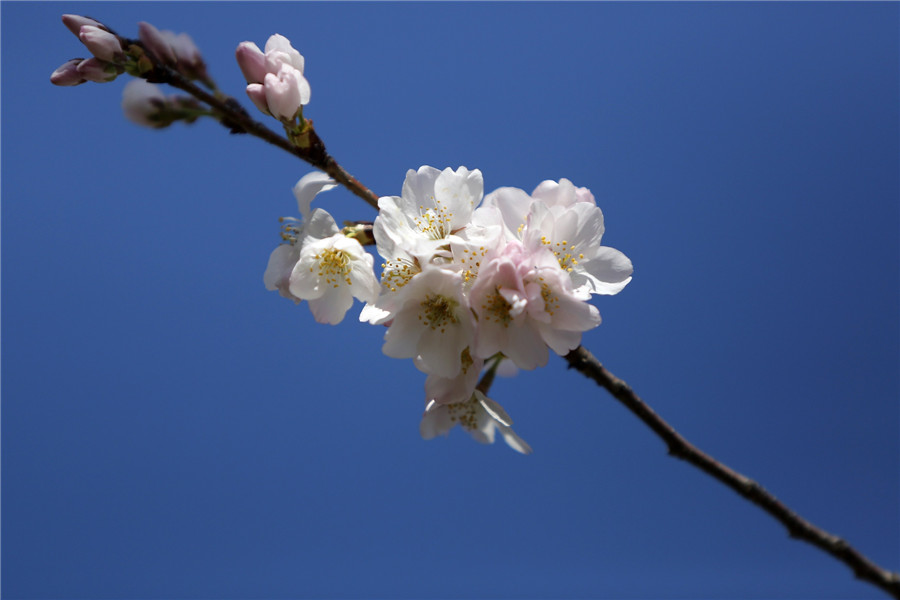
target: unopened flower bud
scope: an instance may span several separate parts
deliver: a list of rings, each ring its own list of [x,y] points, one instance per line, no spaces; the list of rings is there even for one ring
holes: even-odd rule
[[[99,83],[104,83],[113,81],[124,71],[122,67],[99,59],[94,57],[82,61],[76,68],[81,77],[88,81]]]
[[[165,64],[174,65],[178,62],[175,52],[166,36],[150,23],[144,22],[138,23],[139,38],[146,48]]]
[[[81,28],[79,38],[95,57],[108,62],[115,62],[121,59],[124,53],[120,42],[117,36],[107,31],[96,26],[86,25]]]
[[[62,23],[75,35],[80,37],[80,31],[82,26],[93,26],[101,29],[106,30],[106,27],[96,20],[84,16],[69,14],[62,15]]]
[[[236,52],[236,58],[239,66],[248,84],[253,83],[259,84],[263,83],[265,76],[268,72],[266,66],[266,57],[255,43],[245,41],[238,45]]]
[[[168,101],[161,88],[142,79],[134,79],[127,84],[123,90],[122,109],[127,119],[138,125],[154,128],[167,127],[171,122],[160,118],[164,112]]]
[[[78,66],[85,59],[77,58],[68,61],[56,69],[51,75],[50,80],[52,84],[60,86],[73,86],[81,84],[87,81],[78,71]]]

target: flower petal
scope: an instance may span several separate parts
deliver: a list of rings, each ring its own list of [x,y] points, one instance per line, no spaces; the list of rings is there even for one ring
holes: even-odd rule
[[[340,323],[343,319],[346,313],[351,307],[353,303],[353,297],[348,286],[340,286],[322,297],[309,300],[310,309],[317,322],[321,323],[334,325]]]
[[[305,221],[309,216],[311,203],[319,193],[330,190],[338,186],[337,182],[324,172],[318,171],[314,171],[301,178],[293,188],[293,192],[298,203],[298,208]]]

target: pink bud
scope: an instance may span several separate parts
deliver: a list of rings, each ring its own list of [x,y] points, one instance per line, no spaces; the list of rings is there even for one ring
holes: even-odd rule
[[[246,41],[238,45],[236,52],[236,59],[243,75],[248,83],[255,83],[259,84],[263,83],[265,76],[268,72],[266,68],[266,57],[255,43]]]
[[[80,31],[82,26],[93,26],[101,29],[106,30],[106,27],[97,21],[84,16],[69,14],[62,15],[62,23],[76,36],[80,36]]]
[[[115,62],[123,56],[123,50],[121,44],[117,36],[96,26],[86,25],[80,29],[79,37],[84,44],[91,52],[95,57],[108,62]]]
[[[265,114],[271,114],[268,107],[264,85],[260,83],[251,83],[247,85],[246,91],[248,96],[256,107]]]
[[[170,65],[176,64],[177,58],[175,53],[166,36],[150,23],[144,22],[138,23],[139,38],[146,48],[160,60],[164,63]]]
[[[54,71],[51,75],[50,80],[52,84],[60,86],[73,86],[81,84],[87,81],[78,71],[77,67],[84,59],[79,58],[69,60]]]
[[[78,74],[88,81],[102,83],[113,81],[117,76],[123,72],[123,69],[114,64],[93,57],[83,61],[77,67]]]

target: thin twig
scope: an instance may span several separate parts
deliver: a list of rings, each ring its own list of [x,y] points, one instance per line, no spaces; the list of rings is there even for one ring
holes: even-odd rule
[[[655,413],[626,383],[609,372],[589,351],[580,346],[565,356],[570,368],[574,368],[608,391],[657,434],[667,445],[669,454],[690,463],[726,485],[751,502],[764,510],[784,525],[791,537],[805,541],[828,553],[851,568],[857,577],[877,586],[900,600],[900,574],[883,569],[867,558],[844,540],[811,524],[786,506],[757,482],[735,471],[703,452],[683,438],[675,429]]]
[[[211,94],[171,68],[157,63],[152,72],[147,74],[147,80],[154,83],[165,83],[182,90],[201,101],[207,104],[220,114],[222,124],[230,128],[233,133],[245,133],[257,137],[294,155],[331,176],[334,180],[365,201],[374,208],[378,210],[378,197],[343,168],[338,163],[327,151],[325,145],[312,126],[312,121],[307,121],[307,128],[304,133],[308,136],[308,145],[302,148],[293,144],[286,138],[276,133],[261,123],[251,118],[247,111],[235,100],[229,96]],[[141,45],[137,40],[128,40],[128,44]]]

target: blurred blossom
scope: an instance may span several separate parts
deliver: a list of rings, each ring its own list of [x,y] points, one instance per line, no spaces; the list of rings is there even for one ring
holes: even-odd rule
[[[475,390],[468,401],[451,404],[439,404],[433,401],[428,403],[420,424],[420,434],[424,440],[432,439],[438,435],[447,436],[452,428],[459,425],[469,433],[478,443],[491,444],[495,441],[495,432],[499,430],[508,446],[523,454],[531,454],[532,448],[513,431],[511,419],[500,405],[484,395],[481,391]]]
[[[171,66],[177,64],[177,58],[174,50],[166,36],[150,23],[141,21],[138,25],[139,38],[146,48],[164,63]]]
[[[127,84],[123,90],[122,109],[127,119],[136,124],[147,127],[156,128],[165,127],[172,122],[159,119],[167,106],[168,100],[160,86],[150,83],[142,79],[134,79]]]
[[[190,79],[207,79],[205,63],[199,50],[189,35],[185,33],[177,34],[168,30],[159,30],[151,24],[142,21],[139,25],[139,38],[146,48],[165,64],[172,67]]]

